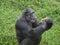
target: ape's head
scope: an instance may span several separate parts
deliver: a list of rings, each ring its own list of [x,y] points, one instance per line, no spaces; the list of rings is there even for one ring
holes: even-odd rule
[[[26,8],[24,11],[24,16],[26,20],[26,21],[34,23],[32,22],[35,22],[36,18],[35,13],[34,15],[34,10],[30,8]]]

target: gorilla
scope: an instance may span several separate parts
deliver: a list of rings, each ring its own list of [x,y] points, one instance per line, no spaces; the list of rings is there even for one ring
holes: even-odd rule
[[[20,45],[39,45],[39,44],[41,41],[42,36],[43,32],[47,31],[48,30],[52,27],[53,23],[53,20],[50,18],[48,18],[41,22],[38,22],[38,21],[34,13],[35,13],[33,9],[29,8],[26,8],[23,12],[21,17],[17,20],[15,26],[16,30],[16,34],[17,40],[19,44]]]

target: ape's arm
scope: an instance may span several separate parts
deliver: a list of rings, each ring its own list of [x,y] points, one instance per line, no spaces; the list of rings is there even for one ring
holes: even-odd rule
[[[53,23],[52,19],[48,19],[50,18],[46,19],[46,20],[42,22],[38,22],[38,20],[34,20],[36,21],[33,23],[32,22],[32,27],[35,28],[44,22],[48,23],[47,24],[47,29],[46,27],[47,30],[51,28],[53,24]],[[41,19],[41,21],[42,21],[42,20]]]
[[[32,28],[29,27],[26,23],[22,22],[18,22],[16,27],[26,36],[31,37],[37,37],[38,36],[39,38],[39,34],[40,35],[45,31],[51,28],[53,23],[54,22],[50,19],[49,19],[45,20],[45,21],[40,23],[38,27],[37,25],[37,27],[32,29]]]
[[[34,29],[35,35],[39,36],[40,35],[45,31],[49,30],[52,26],[53,24],[53,23],[52,19],[46,19],[45,21],[40,23],[39,26]]]

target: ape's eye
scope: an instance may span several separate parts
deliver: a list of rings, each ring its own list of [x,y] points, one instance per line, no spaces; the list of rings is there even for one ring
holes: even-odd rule
[[[29,13],[26,14],[27,16],[31,14]]]
[[[27,14],[29,14],[28,12]]]

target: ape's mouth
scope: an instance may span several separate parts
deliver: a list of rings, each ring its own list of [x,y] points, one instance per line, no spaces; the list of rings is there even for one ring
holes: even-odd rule
[[[33,19],[30,21],[35,22],[35,18],[31,18]]]

